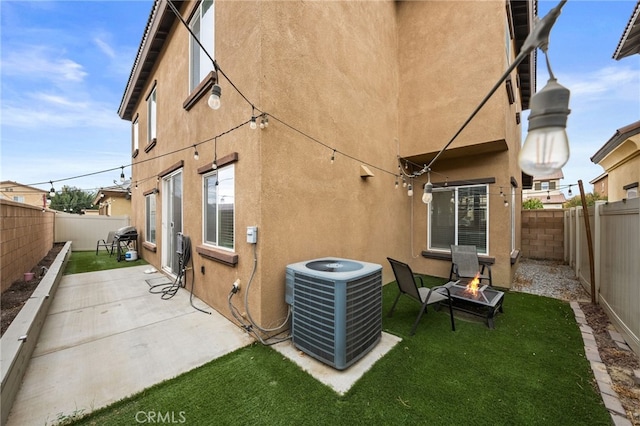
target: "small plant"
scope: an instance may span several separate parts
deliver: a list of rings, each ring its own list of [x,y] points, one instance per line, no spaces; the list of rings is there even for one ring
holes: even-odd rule
[[[542,209],[543,205],[542,201],[536,198],[531,198],[524,201],[523,200],[522,207],[524,209]]]
[[[57,414],[57,418],[52,424],[56,426],[61,426],[68,425],[83,417],[84,409],[76,409],[69,414],[65,414],[61,412]]]

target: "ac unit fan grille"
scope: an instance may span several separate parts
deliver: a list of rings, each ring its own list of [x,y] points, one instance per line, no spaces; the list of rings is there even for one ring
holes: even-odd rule
[[[379,339],[381,334],[382,278],[381,269],[373,273],[346,282],[332,281],[300,273],[294,274],[293,315],[293,327],[292,331],[294,342],[299,348],[319,359],[338,368],[343,362],[347,366],[367,353]]]

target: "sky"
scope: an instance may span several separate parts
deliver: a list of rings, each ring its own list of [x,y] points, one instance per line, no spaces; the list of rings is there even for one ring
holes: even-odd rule
[[[97,1],[16,1],[0,0],[0,180],[10,180],[48,190],[53,180],[56,190],[66,185],[92,191],[118,183],[123,165],[126,177],[130,178],[131,123],[119,118],[117,112],[153,2],[149,0]],[[640,119],[640,54],[617,61],[612,56],[635,7],[636,0],[568,0],[551,32],[548,52],[552,69],[559,83],[571,90],[570,113],[567,126],[571,155],[563,170],[565,194],[568,186],[582,180],[587,193],[593,191],[589,181],[603,173],[603,169],[589,160],[618,129]],[[537,90],[542,89],[548,78],[544,57],[539,51]],[[544,16],[558,1],[539,1],[539,15]],[[523,113],[523,131],[526,132],[528,112]]]

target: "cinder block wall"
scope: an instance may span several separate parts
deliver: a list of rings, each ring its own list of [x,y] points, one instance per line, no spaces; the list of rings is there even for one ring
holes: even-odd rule
[[[25,272],[29,272],[41,259],[45,257],[53,246],[54,240],[54,229],[55,213],[47,210],[43,212],[41,208],[6,200],[0,200],[0,265],[1,291],[7,289],[16,280],[21,278]]]
[[[526,258],[557,260],[563,260],[564,256],[564,210],[560,209],[541,209],[539,210],[522,210],[522,256]]]

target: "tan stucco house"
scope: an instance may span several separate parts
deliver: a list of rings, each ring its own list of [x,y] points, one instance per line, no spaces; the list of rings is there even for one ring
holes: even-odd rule
[[[604,170],[603,179],[598,181],[602,189],[606,186],[605,195],[608,196],[608,201],[616,201],[638,197],[638,187],[640,180],[640,120],[618,129],[610,139],[590,158],[592,162],[601,166]],[[613,55],[613,59],[620,60],[640,53],[640,1],[638,1],[624,29]],[[594,190],[600,192],[596,186],[594,182]]]
[[[0,182],[0,197],[3,199],[19,202],[38,207],[46,208],[48,204],[48,192],[44,190],[8,180]]]
[[[523,190],[523,201],[530,199],[537,199],[541,201],[544,209],[561,209],[564,202],[567,201],[565,196],[561,189],[562,188],[561,181],[564,177],[562,170],[559,171],[550,175],[542,176],[533,176],[532,179],[533,183],[532,188]]]
[[[121,186],[116,186],[100,188],[93,200],[93,205],[98,207],[98,215],[115,216],[131,216],[132,209],[131,206],[131,202],[130,183],[128,182]]]
[[[430,169],[434,192],[430,208],[420,200],[427,175],[406,179],[435,157],[515,58],[532,26],[535,1],[480,1],[476,2],[414,1],[339,2],[329,1],[172,1],[218,66],[218,71],[165,0],[155,2],[119,110],[120,117],[132,122],[132,222],[143,240],[139,255],[168,274],[177,274],[176,235],[181,232],[191,240],[193,273],[187,273],[188,287],[194,279],[194,293],[219,312],[233,320],[227,300],[234,281],[240,280],[240,291],[232,301],[242,315],[247,313],[262,326],[280,325],[286,317],[285,270],[288,264],[321,257],[349,258],[383,265],[383,284],[394,280],[387,256],[410,263],[414,270],[445,277],[450,271],[450,244],[474,243],[485,260],[493,263],[493,284],[509,288],[518,260],[522,175],[517,160],[521,142],[520,114],[535,90],[535,55],[522,62],[476,117]],[[215,111],[207,105],[214,82],[222,88],[221,107]],[[247,242],[247,227],[257,227],[257,245]],[[416,191],[409,197],[408,184]]]
[[[614,135],[590,158],[592,162],[601,166],[605,171],[607,175],[607,185],[608,201],[619,201],[623,199],[635,198],[638,197],[638,187],[640,180],[640,120],[616,131]]]

